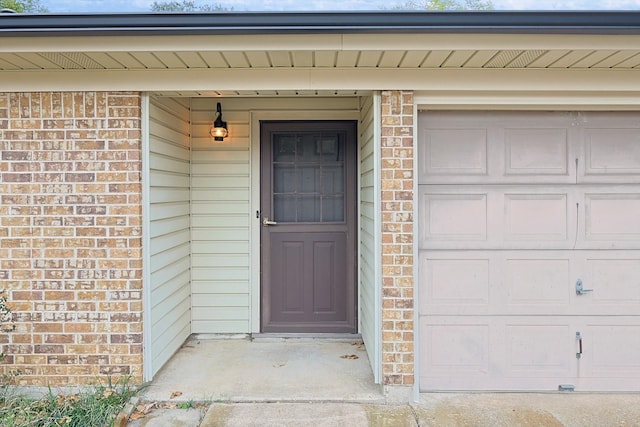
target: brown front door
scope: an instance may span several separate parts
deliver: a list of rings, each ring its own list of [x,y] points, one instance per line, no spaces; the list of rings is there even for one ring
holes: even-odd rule
[[[356,123],[351,121],[304,121],[284,122],[266,121],[261,123],[261,229],[262,332],[298,332],[313,333],[336,332],[356,333],[355,286],[355,220],[356,198],[355,191]]]

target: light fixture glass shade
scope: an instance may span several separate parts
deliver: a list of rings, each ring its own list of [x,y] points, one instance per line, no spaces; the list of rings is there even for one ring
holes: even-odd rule
[[[228,135],[228,131],[227,124],[222,118],[221,104],[217,103],[216,113],[216,117],[213,122],[209,132],[212,137],[213,137],[215,141],[223,141]]]
[[[217,127],[213,124],[212,126],[209,133],[217,141],[222,141],[223,139],[224,138],[228,136],[228,130],[224,127]]]

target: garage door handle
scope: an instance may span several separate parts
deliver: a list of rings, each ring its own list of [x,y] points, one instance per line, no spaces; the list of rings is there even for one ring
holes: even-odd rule
[[[576,282],[575,287],[576,291],[576,295],[582,295],[588,292],[592,292],[594,290],[592,289],[584,289],[583,287],[583,283],[581,279],[578,279]]]
[[[581,358],[583,352],[582,337],[580,332],[576,332],[576,339],[578,340],[579,344],[579,351],[580,352],[576,353],[576,358],[579,359]]]

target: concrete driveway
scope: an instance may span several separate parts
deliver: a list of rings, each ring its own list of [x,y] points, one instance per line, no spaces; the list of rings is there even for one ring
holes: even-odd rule
[[[544,394],[522,393],[468,394],[423,394],[419,403],[401,404],[345,403],[330,402],[214,403],[206,409],[196,410],[166,409],[152,412],[146,417],[129,424],[130,426],[163,427],[231,427],[275,426],[344,427],[402,427],[422,426],[445,427],[512,427],[525,426],[554,427],[558,426],[579,427],[640,426],[640,394],[566,394],[554,393]]]
[[[579,427],[640,426],[640,394],[585,394],[573,392],[527,393],[423,393],[418,402],[395,404],[388,401],[374,381],[368,359],[360,341],[351,340],[335,342],[290,340],[278,341],[218,340],[202,340],[195,338],[188,341],[140,395],[141,402],[154,407],[142,417],[129,423],[130,427],[294,426],[351,427],[368,426],[393,427],[398,426],[477,427],[556,426]]]

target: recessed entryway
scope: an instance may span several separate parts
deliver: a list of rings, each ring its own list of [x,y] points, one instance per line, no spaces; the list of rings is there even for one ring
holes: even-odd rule
[[[241,97],[195,98],[148,96],[144,109],[148,112],[148,150],[146,164],[148,234],[147,273],[149,282],[145,339],[146,358],[145,377],[151,379],[191,334],[254,334],[262,332],[348,333],[363,338],[374,367],[379,365],[380,335],[376,330],[380,309],[378,270],[372,256],[376,242],[374,159],[375,155],[374,100],[369,96],[301,97]],[[319,286],[303,290],[309,294],[304,297],[288,288],[278,290],[288,298],[281,313],[290,315],[293,299],[307,303],[303,317],[310,315],[312,319],[287,319],[285,329],[280,322],[266,322],[274,328],[263,328],[263,305],[261,233],[287,231],[298,226],[304,227],[305,239],[315,228],[326,227],[323,239],[313,241],[312,268],[298,270],[312,273]],[[264,192],[261,176],[261,123],[304,124],[305,129],[294,130],[308,143],[307,153],[321,159],[314,163],[303,157],[301,165],[321,186],[312,192],[289,191],[289,182],[277,191]],[[319,221],[280,219],[261,207],[261,194],[270,194],[272,198],[312,198],[321,206]],[[208,135],[217,102],[221,104],[230,134],[222,141],[215,141]],[[285,275],[294,271],[291,260],[280,258]],[[275,226],[264,227],[263,220],[281,222]],[[283,141],[281,154],[286,157],[288,147]],[[289,255],[299,255],[288,245]],[[379,382],[379,369],[375,369],[376,377]],[[286,164],[281,175],[287,175]]]

